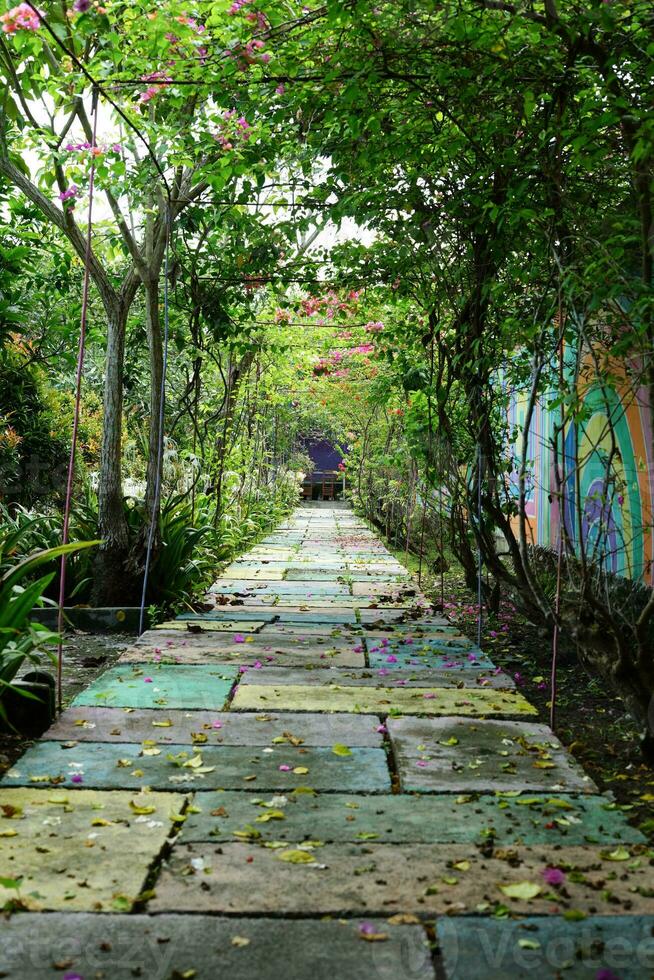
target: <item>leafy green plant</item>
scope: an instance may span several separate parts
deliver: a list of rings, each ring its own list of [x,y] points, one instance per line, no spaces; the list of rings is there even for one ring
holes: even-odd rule
[[[52,580],[54,573],[50,572],[30,581],[37,570],[66,554],[91,547],[99,542],[72,543],[37,552],[8,567],[0,578],[0,715],[4,716],[2,704],[2,693],[9,687],[26,660],[36,664],[40,662],[46,646],[52,645],[57,639],[57,634],[40,624],[31,621],[31,613]],[[16,533],[11,531],[0,536],[0,565],[4,565],[6,551],[15,545]]]

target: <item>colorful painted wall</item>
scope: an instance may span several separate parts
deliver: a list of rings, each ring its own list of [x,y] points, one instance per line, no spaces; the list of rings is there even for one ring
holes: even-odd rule
[[[582,537],[588,555],[614,573],[654,584],[654,461],[652,457],[652,416],[645,388],[632,390],[627,382],[612,391],[598,385],[592,360],[589,356],[582,365],[578,386],[586,410],[580,422],[567,428],[566,439],[565,521],[571,539],[577,543]],[[560,516],[553,461],[553,439],[559,410],[547,408],[548,398],[536,406],[528,436],[528,457],[530,464],[527,517],[533,543],[554,548],[558,546]],[[528,400],[527,393],[512,396],[509,412],[509,428],[523,432]],[[624,378],[624,372],[613,365],[615,376]],[[516,457],[520,453],[521,442],[519,438],[515,448]]]

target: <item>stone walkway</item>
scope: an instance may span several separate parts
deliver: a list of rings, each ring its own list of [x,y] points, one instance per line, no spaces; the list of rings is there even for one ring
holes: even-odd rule
[[[211,612],[179,618],[145,634],[91,686],[5,777],[0,788],[0,901],[21,910],[0,924],[0,976],[30,980],[131,980],[217,980],[401,980],[558,977],[635,980],[654,975],[654,874],[644,840],[583,773],[505,674],[443,618],[434,615],[404,569],[349,509],[299,507],[287,523],[227,569],[211,591]]]

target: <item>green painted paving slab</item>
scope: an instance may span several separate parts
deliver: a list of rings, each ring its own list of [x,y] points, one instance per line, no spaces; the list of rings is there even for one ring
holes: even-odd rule
[[[240,683],[281,686],[289,684],[293,685],[362,687],[412,687],[433,688],[450,687],[457,688],[482,687],[508,689],[515,689],[515,682],[505,673],[485,674],[481,671],[467,670],[455,671],[420,669],[394,670],[394,671],[371,669],[357,670],[326,666],[321,662],[308,664],[303,667],[269,666],[265,664],[262,668],[245,672]]]
[[[0,821],[0,907],[19,897],[25,908],[33,910],[128,911],[143,888],[149,867],[159,854],[173,825],[173,817],[184,807],[185,796],[173,793],[98,792],[90,790],[51,788],[5,788],[0,788],[0,807],[4,816]],[[6,930],[3,922],[0,958],[0,973],[6,965]],[[6,884],[7,880],[21,879],[19,892]]]
[[[206,737],[207,744],[266,746],[280,743],[272,740],[282,739],[284,745],[289,734],[306,746],[332,746],[339,743],[349,746],[382,748],[383,736],[378,732],[379,722],[374,717],[349,714],[297,714],[277,712],[264,714],[176,710],[166,711],[142,709],[137,712],[131,709],[92,707],[68,708],[43,736],[43,740],[113,742],[142,742],[153,740],[160,744],[172,743],[191,744],[199,737],[197,744],[201,745]]]
[[[536,709],[519,694],[501,690],[452,689],[394,688],[377,689],[365,688],[317,688],[306,685],[271,686],[251,684],[237,687],[232,703],[232,710],[264,710],[268,709],[294,711],[348,711],[377,714],[500,716],[527,716],[537,714]]]
[[[420,624],[443,626],[450,625],[447,620],[440,617],[431,617],[414,607],[407,610],[403,609],[390,609],[381,607],[376,609],[369,608],[361,610],[360,617],[361,622],[374,627],[379,623],[379,628],[384,629],[389,624],[406,624],[415,626],[416,620],[420,620]]]
[[[31,747],[3,777],[0,787],[26,785],[51,780],[68,788],[75,787],[77,778],[85,788],[138,790],[147,786],[160,790],[218,789],[223,788],[289,792],[301,786],[344,792],[387,792],[390,788],[390,778],[384,749],[353,747],[351,756],[339,757],[326,747],[295,746],[289,743],[259,747],[171,744],[160,748],[139,743],[111,743],[81,742],[71,747],[66,742],[44,741]],[[160,753],[144,755],[143,751]],[[291,766],[288,771],[279,767]]]
[[[469,845],[378,844],[373,841],[362,844],[291,845],[286,848],[269,848],[256,843],[188,844],[177,843],[157,883],[156,895],[147,905],[151,912],[181,911],[247,914],[365,916],[400,913],[431,915],[478,913],[480,903],[489,912],[501,904],[513,914],[554,915],[567,911],[611,914],[654,914],[654,875],[648,861],[639,856],[642,845],[625,846],[628,857],[616,867],[613,848],[536,845],[511,848],[510,859],[503,848],[487,854]],[[564,889],[547,884],[542,874],[549,868],[567,869]],[[518,888],[516,898],[501,889],[527,882],[531,886],[526,892]],[[300,860],[296,852],[304,847],[307,856]]]
[[[447,980],[471,980],[474,976],[488,980],[549,980],[568,977],[572,980],[643,980],[654,975],[654,916],[600,916],[594,915],[582,921],[569,922],[561,917],[529,917],[516,921],[499,921],[487,918],[439,919],[436,930]]]
[[[371,923],[372,928],[388,937],[384,942],[361,942],[358,921],[321,921],[297,919],[290,924],[275,918],[225,918],[199,915],[115,916],[55,913],[37,918],[30,913],[17,915],[3,923],[2,965],[6,976],[23,980],[59,980],[72,976],[90,980],[133,980],[137,977],[149,980],[260,980],[412,980],[434,980],[432,961],[425,933],[420,925],[390,924],[384,919]],[[67,968],[55,965],[68,962]]]
[[[239,672],[235,665],[217,665],[213,666],[177,664],[171,665],[140,665],[119,664],[106,671],[87,688],[75,697],[72,705],[91,705],[121,707],[166,709],[173,708],[190,708],[219,709],[223,707]]]
[[[409,792],[518,791],[595,793],[598,789],[559,741],[548,726],[520,721],[449,718],[428,719],[405,717],[388,719],[387,725],[396,758],[402,790]]]
[[[530,797],[528,802],[494,795],[456,798],[450,794],[417,797],[408,795],[298,794],[266,796],[255,792],[218,791],[197,793],[193,800],[193,809],[183,826],[181,840],[185,843],[236,840],[235,834],[249,824],[261,835],[261,841],[287,841],[320,840],[326,842],[424,843],[486,845],[491,837],[496,847],[505,847],[526,844],[568,845],[642,843],[645,839],[638,831],[627,824],[623,815],[602,796],[581,797],[570,795]]]

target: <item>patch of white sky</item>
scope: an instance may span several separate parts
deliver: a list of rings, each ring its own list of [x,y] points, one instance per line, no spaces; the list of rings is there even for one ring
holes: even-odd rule
[[[308,256],[326,255],[334,246],[350,241],[369,246],[376,238],[374,230],[346,216],[337,221],[323,219],[324,211],[318,210],[315,223],[297,234],[297,246]],[[147,157],[148,149],[144,142],[122,122],[118,122],[114,110],[100,98],[98,105],[97,143],[101,148],[120,144],[127,165]],[[259,193],[257,200],[261,206],[261,220],[267,224],[292,219],[295,209],[269,206],[272,201],[278,202],[281,198],[279,190],[271,190],[268,195]],[[94,234],[101,235],[108,225],[114,225],[113,212],[100,186],[93,199],[93,218]],[[56,131],[60,132],[65,120],[63,112],[55,116],[54,104],[48,95],[44,94],[42,103],[30,102],[30,109],[37,121],[47,124],[55,119]],[[43,143],[40,150],[38,144],[25,146],[22,155],[34,181],[47,165],[49,153]],[[138,231],[141,225],[142,212],[131,207],[126,195],[118,193],[118,202],[132,229]],[[78,120],[74,121],[62,143],[62,147],[86,142],[86,136]],[[75,219],[81,227],[86,227],[88,202],[88,194],[82,193],[75,201]],[[327,161],[319,161],[316,170],[316,181],[327,171]],[[316,278],[326,278],[329,274],[328,265],[316,267]],[[59,206],[59,188],[55,183],[49,192]],[[86,115],[91,119],[91,100],[89,96],[85,100]],[[336,198],[332,197],[327,203],[336,203]]]

